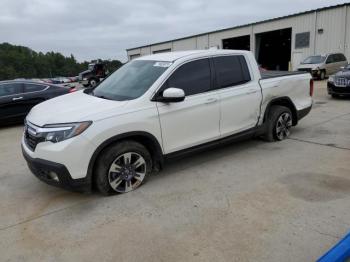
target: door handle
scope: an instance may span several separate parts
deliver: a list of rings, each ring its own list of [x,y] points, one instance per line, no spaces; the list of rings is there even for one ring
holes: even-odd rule
[[[209,104],[217,102],[217,98],[209,98],[205,103],[205,104]]]
[[[253,94],[259,91],[257,90],[247,90],[249,91],[245,94]]]
[[[16,97],[11,100],[14,101],[15,101],[23,99],[23,97]]]

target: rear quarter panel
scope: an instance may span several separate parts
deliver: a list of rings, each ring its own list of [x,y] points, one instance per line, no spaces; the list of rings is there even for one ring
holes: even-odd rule
[[[310,95],[310,85],[311,75],[307,74],[298,74],[296,75],[286,76],[268,79],[260,80],[260,84],[262,89],[263,97],[261,108],[262,115],[264,115],[267,107],[270,101],[277,98],[282,97],[287,97],[291,100],[298,111],[307,108],[311,106],[313,101]],[[260,118],[260,125],[264,119]]]

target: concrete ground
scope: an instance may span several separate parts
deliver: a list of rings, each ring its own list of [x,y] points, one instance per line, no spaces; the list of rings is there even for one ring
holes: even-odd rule
[[[196,155],[167,165],[161,173],[152,176],[146,184],[136,191],[123,195],[104,197],[97,194],[87,195],[69,192],[49,186],[37,180],[29,171],[21,155],[20,146],[21,126],[0,129],[0,247],[1,261],[270,261],[314,261],[325,252],[350,230],[350,99],[333,99],[327,96],[324,82],[316,82],[315,106],[310,114],[293,131],[291,138],[279,143],[267,143],[260,140],[247,141]]]

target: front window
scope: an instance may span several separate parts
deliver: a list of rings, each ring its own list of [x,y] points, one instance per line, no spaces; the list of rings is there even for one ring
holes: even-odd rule
[[[166,62],[161,62],[145,60],[135,60],[130,62],[123,66],[115,72],[104,81],[93,91],[93,95],[99,97],[107,99],[120,101],[129,100],[135,99],[143,95],[152,85],[167,69],[172,63]]]
[[[88,70],[93,71],[94,70],[94,66],[96,65],[92,64],[89,64],[88,66]]]
[[[305,59],[302,63],[303,64],[319,64],[324,62],[326,58],[327,57],[319,55],[317,56],[311,56]]]

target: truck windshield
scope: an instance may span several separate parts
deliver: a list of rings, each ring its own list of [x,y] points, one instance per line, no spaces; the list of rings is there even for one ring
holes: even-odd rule
[[[327,57],[319,55],[317,56],[311,56],[305,59],[302,63],[303,64],[319,64],[324,62],[326,58]]]
[[[171,63],[167,62],[161,62],[145,60],[135,60],[130,62],[123,66],[115,72],[104,81],[93,91],[93,95],[99,97],[111,100],[115,100],[119,101],[130,100],[137,98],[144,94],[159,77],[164,73]]]

